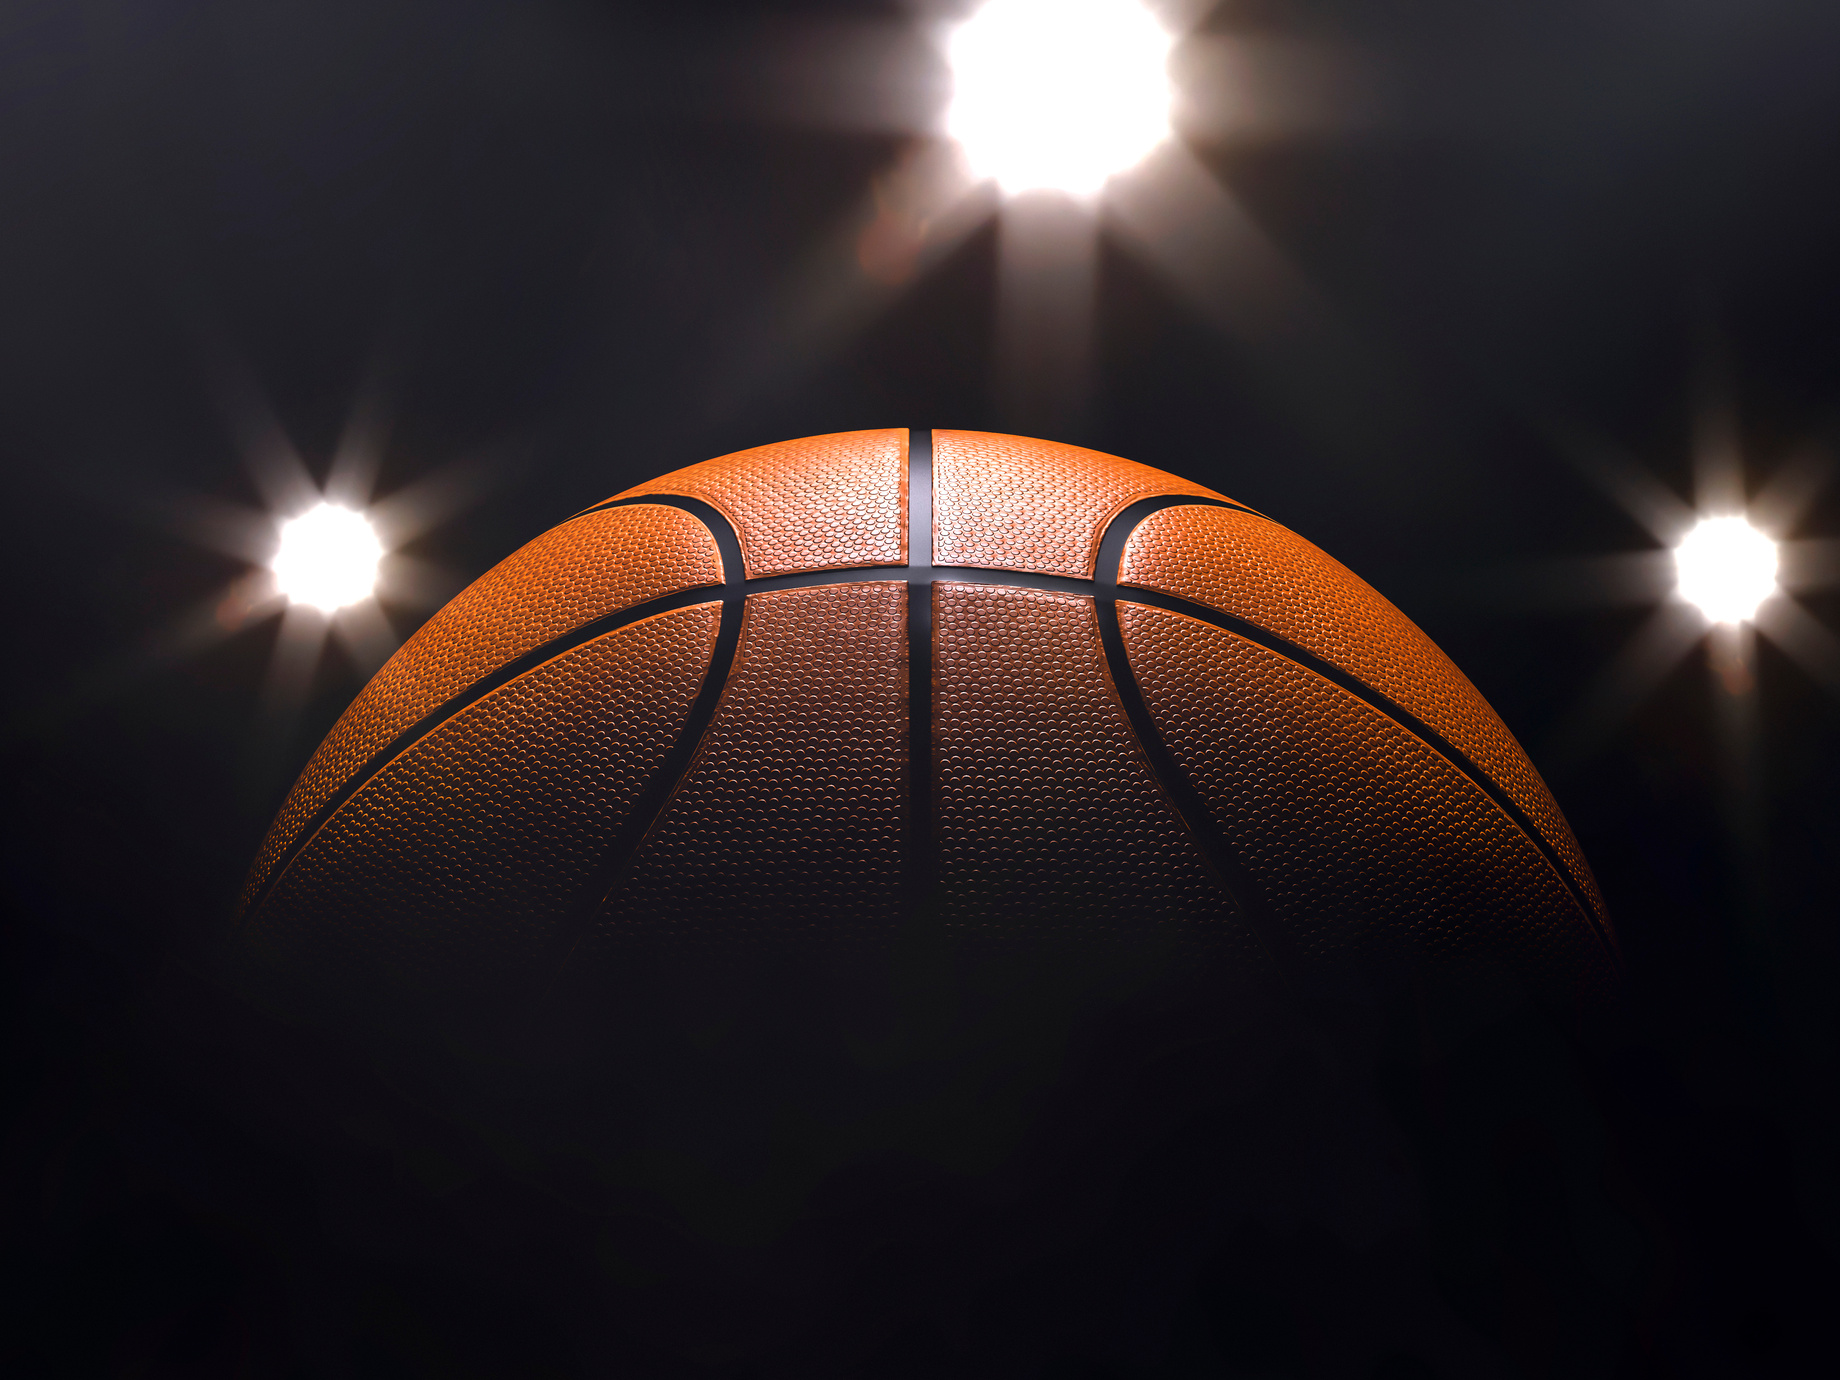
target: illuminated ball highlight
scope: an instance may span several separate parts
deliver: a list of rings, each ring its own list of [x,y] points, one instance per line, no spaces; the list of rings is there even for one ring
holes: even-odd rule
[[[371,524],[360,512],[323,502],[307,512],[280,524],[280,546],[270,565],[281,593],[292,603],[309,605],[328,613],[359,602],[373,594],[384,549]]]
[[[1137,164],[1169,135],[1172,91],[1166,68],[1173,39],[1138,0],[992,0],[949,34],[945,45],[954,85],[944,131],[961,146],[975,178],[994,181],[1005,194],[1054,189],[1079,197],[1095,196],[1110,177]]]
[[[1777,544],[1738,515],[1703,519],[1685,537],[1675,549],[1678,593],[1715,623],[1734,624],[1750,620],[1764,600],[1775,591],[1778,566]]]

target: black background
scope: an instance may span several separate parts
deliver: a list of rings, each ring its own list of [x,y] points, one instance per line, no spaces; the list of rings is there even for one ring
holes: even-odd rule
[[[511,1271],[468,1260],[474,1222],[536,1212],[508,1186],[351,1115],[313,1134],[263,1072],[290,1041],[223,992],[211,959],[243,870],[291,777],[369,671],[332,646],[296,714],[262,695],[278,619],[197,638],[248,563],[201,540],[213,503],[262,506],[237,408],[257,399],[320,476],[356,409],[388,420],[377,492],[445,475],[452,511],[412,541],[423,593],[386,607],[399,637],[465,581],[559,518],[642,478],[736,448],[811,433],[898,424],[1021,430],[991,388],[995,233],[976,232],[873,316],[836,337],[802,338],[783,304],[814,272],[844,283],[866,195],[909,136],[815,116],[861,88],[924,116],[937,70],[895,6],[10,0],[0,12],[0,442],[5,469],[6,1100],[0,1186],[14,1373],[128,1376],[651,1374],[579,1317],[596,1289],[622,1289],[561,1227],[531,1227]],[[1561,752],[1578,709],[1651,610],[1550,563],[1657,548],[1576,456],[1595,447],[1688,496],[1697,415],[1726,408],[1749,485],[1831,447],[1840,383],[1840,14],[1814,0],[1345,4],[1252,0],[1218,7],[1208,29],[1339,51],[1365,76],[1364,118],[1260,139],[1194,140],[1197,153],[1323,293],[1360,351],[1260,359],[1112,238],[1101,251],[1098,388],[1073,440],[1198,479],[1278,517],[1377,584],[1454,656],[1546,771],[1608,895],[1630,966],[1624,1016],[1586,1049],[1519,1027],[1452,1054],[1397,1052],[1374,1079],[1405,1202],[1373,1243],[1276,1210],[1120,1239],[1149,1254],[1181,1236],[1199,1264],[1162,1285],[1178,1342],[1081,1331],[1050,1266],[975,1294],[960,1325],[893,1327],[852,1361],[866,1374],[1763,1375],[1822,1363],[1840,1240],[1834,1097],[1840,691],[1763,642],[1750,690],[1731,696],[1697,649],[1591,747]],[[1444,1349],[1387,1339],[1396,1272],[1421,1280]],[[850,67],[819,39],[836,18],[892,24],[886,67]],[[1034,1339],[1000,1363],[973,1357],[1032,1288]],[[1826,486],[1788,535],[1840,540],[1840,487]],[[1813,547],[1803,605],[1840,629]],[[1740,699],[1755,717],[1748,760],[1735,759],[1725,727]]]

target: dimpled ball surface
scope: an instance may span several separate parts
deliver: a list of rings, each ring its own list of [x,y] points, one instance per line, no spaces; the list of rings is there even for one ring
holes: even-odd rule
[[[239,936],[268,969],[373,1009],[502,1012],[658,965],[763,971],[789,954],[897,966],[928,945],[1159,955],[1156,963],[1292,977],[1339,966],[1491,964],[1560,999],[1608,988],[1615,946],[1590,869],[1538,773],[1476,689],[1413,624],[1346,568],[1270,518],[1181,478],[1116,457],[1046,441],[974,432],[891,429],[822,436],[760,447],[677,470],[567,519],[508,557],[443,608],[376,674],[312,757],[262,845],[240,903]],[[857,1013],[864,1048],[899,1039],[897,1014]]]

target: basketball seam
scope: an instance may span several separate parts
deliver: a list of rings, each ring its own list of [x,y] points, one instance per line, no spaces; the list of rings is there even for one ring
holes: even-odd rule
[[[1260,645],[1339,687],[1389,718],[1447,761],[1478,787],[1534,845],[1572,898],[1614,968],[1619,966],[1616,950],[1581,882],[1574,877],[1559,853],[1506,791],[1483,769],[1429,724],[1343,668],[1248,620],[1184,599],[1129,585],[1127,601],[1192,618]],[[1136,526],[1157,510],[1181,504],[1181,500],[1151,499],[1124,509],[1105,532],[1095,572],[1103,640],[1109,628],[1117,643],[1113,674],[1141,704],[1148,733],[1183,783],[1177,790],[1194,790],[1155,727],[1129,662],[1118,623],[1117,604],[1122,595],[1117,580],[1125,545]],[[1113,657],[1113,644],[1107,640],[1108,657]],[[1211,809],[1205,817],[1214,826]]]
[[[908,873],[910,913],[924,908],[931,899],[937,871],[934,812],[936,758],[933,739],[933,655],[934,619],[932,430],[909,429],[906,474],[907,515],[907,601],[908,821]]]
[[[1254,625],[1221,614],[1214,617],[1180,606],[1183,601],[1153,597],[1138,599],[1135,592],[1128,601],[1189,617],[1245,639],[1296,663],[1376,709],[1418,739],[1477,786],[1530,841],[1555,873],[1615,963],[1615,948],[1601,924],[1582,884],[1573,876],[1556,848],[1547,840],[1517,803],[1483,770],[1433,728],[1351,675]]]
[[[505,663],[437,706],[366,759],[303,825],[242,913],[253,915],[297,856],[345,803],[414,744],[495,691],[552,660],[611,633],[653,617],[710,602],[726,602],[725,586],[699,585],[595,618]],[[1092,582],[1076,578],[970,567],[935,567],[934,577],[993,587],[1024,587],[1091,596]],[[796,588],[814,588],[862,582],[864,574],[885,574],[889,582],[907,579],[912,567],[861,566],[795,575],[756,578],[742,583],[743,596]],[[647,503],[692,511],[685,502],[670,497],[621,500],[622,504]]]
[[[584,899],[570,924],[565,923],[560,936],[565,960],[612,897],[637,853],[699,760],[733,672],[741,637],[746,596],[745,583],[739,557],[732,566],[724,549],[724,596],[716,643],[699,689],[686,716],[685,725],[633,805],[625,823],[605,849],[600,866],[584,890]],[[720,547],[722,537],[712,528]]]
[[[248,916],[257,911],[299,855],[348,802],[401,755],[455,717],[506,686],[558,658],[600,638],[663,615],[721,601],[710,596],[717,586],[701,585],[596,618],[505,663],[437,706],[366,759],[302,826],[242,912]]]
[[[937,581],[1038,589],[1094,597],[1102,644],[1115,690],[1157,780],[1230,896],[1261,931],[1256,886],[1228,847],[1205,803],[1158,733],[1123,644],[1117,611],[1119,598],[1187,616],[1254,642],[1344,689],[1407,730],[1477,785],[1542,854],[1576,903],[1614,967],[1617,953],[1585,890],[1527,815],[1487,773],[1423,720],[1342,668],[1257,624],[1191,600],[1116,582],[1125,544],[1136,527],[1155,511],[1178,506],[1220,507],[1262,515],[1230,502],[1188,495],[1156,496],[1127,504],[1103,528],[1092,579],[992,567],[953,567],[932,565],[931,431],[909,431],[907,565],[866,564],[747,579],[740,540],[725,515],[705,501],[687,496],[650,494],[605,501],[564,521],[618,507],[649,505],[677,508],[700,520],[718,547],[724,574],[721,586],[697,585],[584,623],[504,664],[435,708],[366,760],[303,826],[242,913],[253,916],[325,825],[393,760],[458,713],[550,660],[634,623],[707,602],[716,589],[722,612],[716,647],[682,733],[636,803],[620,839],[631,839],[630,857],[693,765],[729,677],[748,597],[755,593],[858,582],[870,571],[909,586],[910,846],[916,886],[924,885],[932,873],[931,790],[920,800],[922,770],[932,787],[931,722],[915,729],[916,709],[931,709],[931,593]],[[597,911],[627,863],[617,844],[609,848],[608,879],[592,907]],[[926,504],[917,503],[912,472],[921,435],[925,435]],[[1260,936],[1277,958],[1285,946],[1274,936]]]
[[[1287,974],[1295,968],[1294,948],[1264,902],[1261,888],[1213,819],[1211,808],[1177,761],[1156,727],[1122,640],[1115,599],[1094,596],[1094,606],[1107,681],[1132,730],[1135,743],[1153,781],[1194,842],[1205,863],[1272,960]]]

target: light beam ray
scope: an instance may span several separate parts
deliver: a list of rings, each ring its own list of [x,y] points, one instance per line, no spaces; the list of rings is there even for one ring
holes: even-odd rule
[[[1108,223],[1121,232],[1121,239],[1185,291],[1190,305],[1221,331],[1250,345],[1261,346],[1307,329],[1331,315],[1329,306],[1297,268],[1200,161],[1183,146],[1170,143],[1117,184],[1106,206]]]
[[[340,610],[330,621],[330,630],[365,679],[374,674],[402,644],[375,600],[368,601]]]
[[[1481,572],[1471,586],[1471,598],[1489,606],[1528,609],[1555,609],[1653,604],[1670,597],[1675,583],[1675,561],[1670,551],[1655,550],[1591,557],[1562,557],[1507,566]]]
[[[949,95],[949,78],[939,46],[921,27],[911,23],[842,18],[791,22],[780,16],[764,23],[742,25],[713,40],[699,33],[693,64],[713,79],[704,103],[746,119],[761,118],[791,126],[863,133],[908,135],[930,128]]]
[[[332,621],[320,611],[303,605],[290,605],[284,608],[258,700],[259,734],[270,754],[284,746],[290,739],[310,696],[312,682]]]
[[[1828,587],[1840,582],[1840,540],[1824,539],[1786,540],[1779,543],[1781,570],[1778,580],[1784,590],[1812,590]]]
[[[1810,677],[1830,691],[1840,694],[1840,639],[1791,595],[1780,593],[1759,610],[1756,620],[1758,629],[1795,661]]]
[[[256,713],[244,739],[240,775],[252,803],[262,801],[300,770],[296,739],[333,620],[312,607],[292,603],[283,608],[256,702]]]
[[[1801,446],[1784,461],[1761,487],[1748,507],[1756,522],[1767,531],[1782,532],[1791,531],[1832,476],[1834,465],[1832,453],[1823,447],[1810,444]]]
[[[1720,802],[1727,830],[1734,881],[1739,895],[1754,918],[1767,891],[1767,801],[1762,781],[1761,738],[1755,668],[1755,629],[1747,623],[1727,623],[1714,628],[1708,641],[1708,658],[1716,687],[1714,699],[1724,785]]]
[[[1067,439],[1077,436],[1087,413],[1095,380],[1093,348],[1097,281],[1098,225],[1086,208],[1067,197],[1052,193],[1021,196],[1005,203],[999,218],[998,284],[994,360],[996,392],[1002,417],[1019,433]]]
[[[1722,515],[1739,513],[1745,509],[1745,481],[1738,417],[1721,369],[1716,368],[1710,350],[1694,411],[1692,457],[1695,506],[1702,515]]]
[[[195,544],[245,561],[251,565],[266,566],[274,554],[276,533],[273,517],[265,512],[205,495],[183,494],[147,505],[155,509],[162,528]]]
[[[519,461],[528,455],[528,447],[522,441],[513,441],[490,446],[442,465],[370,504],[366,513],[387,549],[394,550],[473,506],[507,479]]]
[[[1104,222],[1122,244],[1174,288],[1181,302],[1237,351],[1248,374],[1261,384],[1299,429],[1344,456],[1370,456],[1398,431],[1398,420],[1414,389],[1372,352],[1283,250],[1259,227],[1238,201],[1184,145],[1172,140],[1110,187],[1103,209]]]
[[[326,501],[357,510],[365,510],[372,497],[393,422],[380,348],[351,406],[329,464],[324,491]]]
[[[1207,144],[1237,144],[1289,138],[1356,133],[1382,126],[1386,115],[1374,77],[1349,51],[1270,36],[1199,34],[1181,40],[1171,56],[1171,75],[1177,95],[1173,124],[1188,138]]]
[[[890,308],[917,281],[987,222],[997,205],[991,191],[969,184],[951,147],[925,140],[911,145],[862,201],[809,251],[732,337],[734,343],[709,371],[702,409],[712,418],[721,418],[761,397],[785,389]]]
[[[1545,429],[1560,456],[1648,532],[1661,545],[1672,548],[1700,518],[1694,508],[1621,449],[1588,428],[1562,421],[1547,421]]]
[[[49,732],[225,641],[252,624],[280,610],[283,606],[268,570],[254,569],[207,599],[198,602],[121,648],[57,684],[56,689],[22,714],[18,728],[36,732]]]
[[[400,552],[393,552],[386,556],[380,566],[383,573],[382,582],[389,591],[391,607],[431,612],[445,605],[470,582],[468,576],[453,568],[406,555]]]
[[[256,377],[238,353],[214,339],[204,347],[203,369],[207,386],[251,478],[269,512],[288,513],[304,511],[320,498],[320,489],[295,446],[287,436]]]
[[[1670,600],[1659,605],[1588,688],[1550,735],[1542,757],[1546,774],[1556,779],[1574,770],[1599,750],[1637,707],[1705,635],[1703,618],[1682,601]]]

